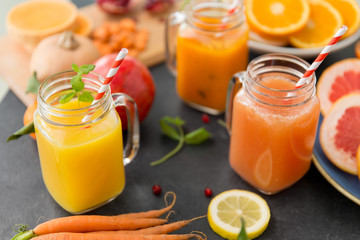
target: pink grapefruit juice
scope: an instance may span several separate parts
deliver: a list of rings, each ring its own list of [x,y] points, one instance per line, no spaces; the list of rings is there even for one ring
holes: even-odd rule
[[[312,152],[315,139],[319,113],[319,102],[316,97],[305,103],[297,106],[284,108],[266,105],[260,102],[250,100],[243,91],[239,91],[234,99],[233,105],[231,137],[229,157],[231,166],[236,173],[253,186],[262,192],[272,194],[280,191],[290,186],[300,179],[308,170],[311,164]],[[261,85],[269,88],[283,90],[295,89],[295,82],[284,78],[271,77],[260,81]]]

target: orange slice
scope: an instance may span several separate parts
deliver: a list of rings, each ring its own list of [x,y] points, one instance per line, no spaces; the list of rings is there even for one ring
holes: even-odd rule
[[[356,0],[325,0],[338,10],[341,15],[343,19],[344,23],[348,28],[347,32],[344,34],[343,38],[347,37],[351,35],[355,32],[356,32],[360,25],[360,9],[358,4]]]
[[[355,58],[345,59],[333,64],[324,71],[318,81],[317,86],[317,95],[320,101],[321,111],[326,116],[334,103],[343,96],[350,93],[356,92],[360,92],[360,60]]]
[[[310,48],[321,47],[327,45],[332,38],[342,25],[343,21],[341,16],[339,12],[333,6],[327,2],[323,0],[309,0],[310,6],[310,17],[305,27],[299,32],[290,37],[290,42],[293,46],[301,48]]]
[[[327,116],[325,117],[320,129],[320,143],[324,152],[331,162],[339,168],[351,174],[358,175],[358,168],[356,156],[358,148],[360,144],[360,93],[352,93],[344,96],[335,103]]]
[[[306,24],[310,14],[309,3],[308,5],[307,0],[245,0],[245,11],[248,22],[250,27],[253,31],[263,35],[272,37],[287,36],[296,32],[303,28]]]

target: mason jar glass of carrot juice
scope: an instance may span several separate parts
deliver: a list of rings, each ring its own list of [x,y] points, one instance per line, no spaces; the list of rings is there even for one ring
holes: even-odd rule
[[[244,20],[243,7],[241,3],[236,10],[229,14],[232,1],[204,0],[192,0],[185,6],[185,10],[180,12],[176,12],[170,15],[166,23],[166,46],[167,64],[169,68],[176,77],[176,86],[178,95],[185,103],[194,108],[207,113],[215,115],[223,113],[225,109],[227,88],[231,78],[236,72],[245,70],[248,62],[248,49],[247,45],[248,35],[248,27]]]
[[[77,74],[72,71],[66,71],[51,76],[40,85],[38,97],[38,107],[34,115],[34,123],[43,179],[46,186],[53,199],[68,212],[78,214],[94,209],[114,199],[123,191],[125,184],[124,164],[131,162],[136,154],[139,147],[139,124],[135,102],[125,94],[111,94],[109,88],[101,100],[94,104],[79,101],[75,98],[64,104],[59,104],[59,98],[71,90],[71,78]],[[85,84],[85,89],[95,95],[104,79],[95,73],[90,73],[82,77]],[[125,107],[127,112],[128,132],[126,148],[123,148],[122,126],[121,121],[114,107]],[[84,122],[84,117],[91,114],[90,118]]]
[[[250,62],[246,71],[235,74],[231,82],[227,103],[226,117],[231,135],[230,140],[229,161],[233,170],[248,183],[265,194],[274,194],[292,185],[305,175],[310,166],[320,111],[319,102],[315,93],[316,78],[314,74],[303,86],[296,88],[296,84],[308,68],[309,64],[303,60],[294,56],[282,54],[267,54],[259,57]]]

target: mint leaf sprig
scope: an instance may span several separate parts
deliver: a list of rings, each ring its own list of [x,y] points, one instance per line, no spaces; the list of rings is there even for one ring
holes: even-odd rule
[[[201,144],[213,136],[203,127],[197,129],[188,133],[185,135],[182,127],[185,125],[185,121],[178,117],[174,118],[168,116],[164,116],[160,121],[160,126],[163,134],[172,139],[178,141],[178,145],[171,151],[163,157],[158,160],[154,161],[150,163],[151,166],[155,166],[160,164],[164,162],[173,156],[180,151],[184,144],[190,144],[194,145]]]
[[[71,80],[72,90],[66,94],[60,97],[59,102],[62,104],[69,102],[74,97],[77,95],[78,99],[78,101],[87,102],[92,102],[94,99],[90,92],[84,90],[85,84],[82,80],[82,76],[83,74],[87,74],[95,68],[95,65],[90,64],[86,65],[82,65],[80,68],[77,64],[72,64],[72,70],[78,73],[76,74],[78,75],[73,76]]]

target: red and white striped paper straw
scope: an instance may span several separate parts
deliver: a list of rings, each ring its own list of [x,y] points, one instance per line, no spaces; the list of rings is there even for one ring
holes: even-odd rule
[[[92,105],[98,102],[103,96],[109,87],[111,82],[112,82],[113,78],[117,72],[121,64],[126,56],[128,52],[129,51],[125,48],[122,48],[115,60],[104,81],[98,91],[96,96],[94,98]],[[82,120],[82,122],[87,122],[93,113],[93,112],[90,111],[94,109],[95,108],[90,108],[89,112]]]
[[[343,25],[337,32],[330,41],[327,45],[321,52],[308,69],[296,84],[296,88],[299,88],[305,84],[306,82],[312,75],[329,53],[348,29],[347,26]]]
[[[236,11],[240,4],[240,0],[234,0],[231,5],[228,12],[228,15],[230,15],[234,13]]]

